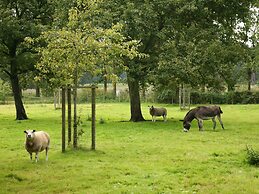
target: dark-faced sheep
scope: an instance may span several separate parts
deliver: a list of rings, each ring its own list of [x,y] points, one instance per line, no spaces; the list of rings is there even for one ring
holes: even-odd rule
[[[150,114],[152,117],[152,121],[155,122],[156,120],[156,116],[162,116],[164,120],[165,121],[166,121],[167,111],[165,108],[156,108],[153,106],[152,105],[149,109]]]
[[[47,132],[41,131],[37,131],[37,132],[34,130],[27,130],[23,132],[26,134],[26,138],[25,147],[28,152],[30,155],[31,161],[32,159],[32,153],[36,153],[35,156],[35,158],[36,162],[37,162],[39,158],[38,157],[39,152],[46,150],[46,162],[48,159],[48,153],[50,142],[50,137]]]

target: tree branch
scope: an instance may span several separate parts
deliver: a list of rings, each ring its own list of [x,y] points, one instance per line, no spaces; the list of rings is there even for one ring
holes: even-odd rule
[[[10,77],[13,75],[8,71],[4,69],[3,71]]]

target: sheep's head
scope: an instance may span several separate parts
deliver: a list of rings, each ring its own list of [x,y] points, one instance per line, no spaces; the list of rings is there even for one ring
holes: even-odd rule
[[[152,104],[151,108],[149,105],[148,108],[149,106],[149,111],[152,116],[154,113],[154,106]]]
[[[28,141],[32,141],[35,135],[35,133],[34,135],[35,130],[27,130],[23,132],[26,134],[26,138]]]
[[[153,111],[154,110],[154,106],[152,105],[153,106],[148,106],[150,111]]]

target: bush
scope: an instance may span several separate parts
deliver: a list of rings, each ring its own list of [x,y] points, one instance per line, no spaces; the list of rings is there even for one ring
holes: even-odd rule
[[[259,152],[253,150],[251,147],[247,146],[246,148],[247,154],[247,162],[251,165],[259,166]]]
[[[195,91],[191,93],[191,103],[194,104],[258,104],[259,102],[259,92],[252,92],[248,91],[240,92],[234,92],[220,93],[206,92],[202,93],[202,92]]]

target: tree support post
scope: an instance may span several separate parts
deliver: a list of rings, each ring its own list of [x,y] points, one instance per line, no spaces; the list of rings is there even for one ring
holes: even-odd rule
[[[96,149],[95,139],[96,135],[95,125],[96,119],[96,104],[95,100],[96,92],[96,86],[92,86],[91,88],[92,94],[92,142],[91,149],[94,150]]]
[[[77,129],[77,87],[74,87],[73,91],[74,93],[73,99],[74,103],[74,122],[73,126],[74,130],[73,137],[73,147],[76,148],[77,148],[77,132],[78,134]]]
[[[71,142],[71,138],[72,140],[71,135],[72,137],[71,132],[71,124],[72,116],[71,111],[72,113],[71,108],[71,88],[68,88],[67,91],[67,95],[68,111],[68,144],[72,143]]]
[[[65,138],[66,122],[66,89],[64,88],[62,88],[62,152],[65,152]]]

